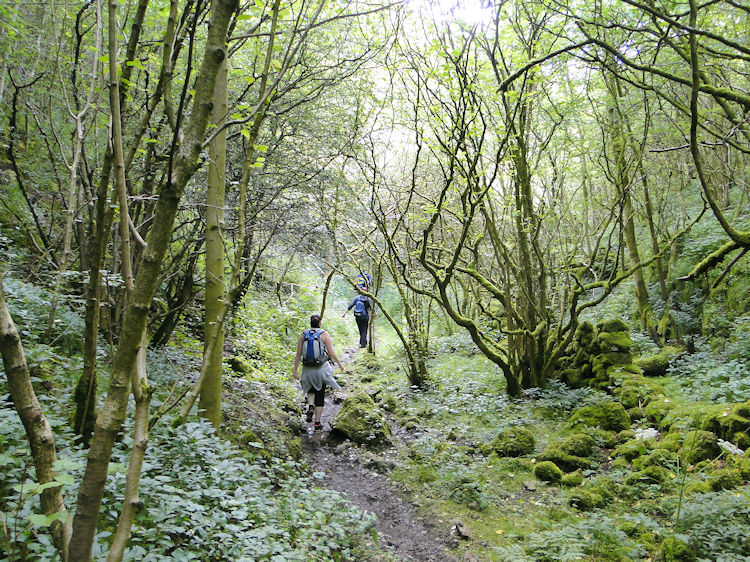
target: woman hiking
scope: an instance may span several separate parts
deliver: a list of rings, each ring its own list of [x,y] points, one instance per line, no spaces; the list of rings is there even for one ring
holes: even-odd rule
[[[310,328],[303,331],[298,340],[293,373],[294,378],[299,378],[306,401],[307,406],[306,419],[308,423],[315,419],[314,427],[315,431],[323,429],[321,421],[324,404],[326,386],[335,389],[341,388],[333,377],[333,370],[329,359],[334,361],[342,373],[344,369],[339,359],[334,352],[330,336],[326,331],[321,328],[321,315],[313,314],[310,320]],[[297,376],[300,362],[302,360],[302,368],[301,377]]]

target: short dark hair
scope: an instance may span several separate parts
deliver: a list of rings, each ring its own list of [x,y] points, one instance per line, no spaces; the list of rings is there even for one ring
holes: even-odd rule
[[[321,320],[321,316],[318,314],[313,314],[310,319],[310,324],[311,328],[319,328],[320,326]]]

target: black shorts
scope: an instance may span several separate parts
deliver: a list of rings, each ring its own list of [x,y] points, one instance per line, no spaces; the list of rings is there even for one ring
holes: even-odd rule
[[[314,405],[318,407],[324,406],[325,392],[326,387],[324,383],[319,391],[312,388],[310,392],[314,394]]]

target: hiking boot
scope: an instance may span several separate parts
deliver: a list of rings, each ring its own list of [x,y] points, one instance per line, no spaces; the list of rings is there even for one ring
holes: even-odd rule
[[[314,429],[315,431],[319,431],[323,429],[323,424],[319,422],[316,422],[314,425]]]
[[[306,420],[308,423],[313,421],[314,411],[314,405],[309,405],[306,414]]]

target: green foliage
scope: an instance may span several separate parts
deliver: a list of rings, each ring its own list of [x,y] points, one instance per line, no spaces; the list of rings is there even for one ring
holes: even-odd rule
[[[615,521],[607,517],[596,515],[570,521],[557,528],[540,532],[530,533],[524,536],[522,544],[508,547],[500,547],[493,549],[500,560],[527,561],[569,561],[585,559],[598,560],[618,560],[639,559],[646,554],[643,548],[629,538],[624,532],[617,528]]]
[[[696,352],[691,354],[683,354],[672,360],[667,371],[694,400],[714,402],[738,402],[750,400],[750,368],[745,360],[750,352],[750,337],[742,322],[736,332],[735,345],[717,352],[712,351],[705,339],[695,339]]]
[[[14,278],[10,272],[5,272],[3,283],[7,304],[27,352],[27,360],[30,366],[49,358],[61,362],[66,362],[64,355],[70,355],[81,352],[83,348],[82,334],[84,325],[82,318],[82,299],[71,296],[62,295],[57,305],[56,316],[52,331],[48,339],[45,334],[53,298],[52,292],[37,285],[23,282]]]
[[[723,559],[721,560],[742,559],[750,554],[750,494],[747,489],[693,494],[683,501],[678,527],[681,533],[689,538],[689,543],[699,558],[711,560]]]

